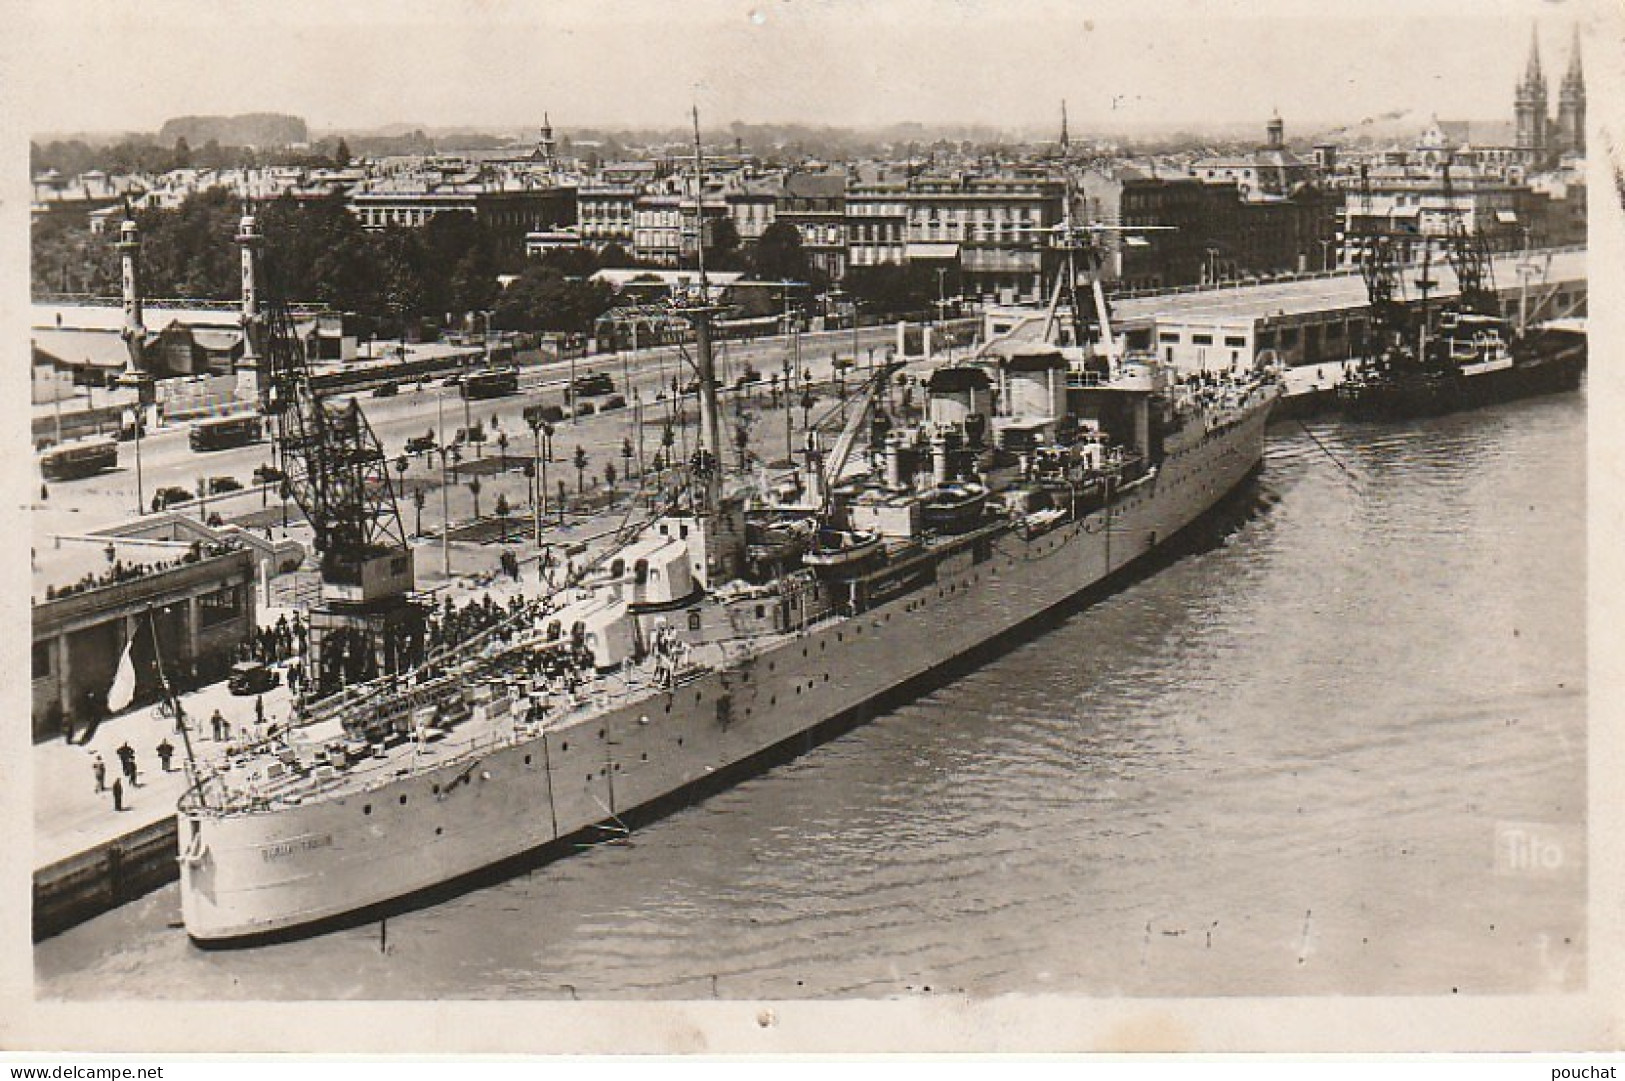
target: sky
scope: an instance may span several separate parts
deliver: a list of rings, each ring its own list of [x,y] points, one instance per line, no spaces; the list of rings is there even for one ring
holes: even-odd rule
[[[1537,22],[1554,101],[1576,23],[1596,29],[1585,0],[1321,0],[1137,0],[1133,3],[1080,0],[411,0],[273,0],[138,0],[14,0],[22,18],[7,35],[3,104],[33,132],[155,130],[167,117],[271,110],[303,116],[316,131],[406,123],[532,128],[546,111],[557,128],[620,125],[679,126],[693,101],[709,123],[799,121],[859,128],[902,121],[987,124],[1006,129],[1055,126],[1060,99],[1067,99],[1074,132],[1266,119],[1277,108],[1288,121],[1347,122],[1401,108],[1448,118],[1510,119],[1512,91]]]

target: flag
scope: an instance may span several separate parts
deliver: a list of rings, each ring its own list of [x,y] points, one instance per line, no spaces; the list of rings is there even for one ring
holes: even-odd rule
[[[135,696],[136,678],[131,651],[134,639],[125,647],[112,684],[107,694],[107,705],[109,713],[116,713],[128,707]]]

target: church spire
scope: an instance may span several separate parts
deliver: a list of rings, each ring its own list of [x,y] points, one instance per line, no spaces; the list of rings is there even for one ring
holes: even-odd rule
[[[1069,149],[1069,141],[1067,107],[1066,101],[1063,97],[1061,104],[1061,122],[1059,144],[1062,155],[1066,155]]]
[[[1539,53],[1538,25],[1532,25],[1530,44],[1524,79],[1526,85],[1533,86],[1544,83]]]
[[[1577,23],[1573,29],[1570,59],[1568,70],[1564,80],[1564,89],[1583,87],[1584,83],[1580,33]]]

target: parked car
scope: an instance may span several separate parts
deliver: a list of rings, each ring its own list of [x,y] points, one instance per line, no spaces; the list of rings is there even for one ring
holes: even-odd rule
[[[372,396],[380,398],[394,396],[398,394],[399,389],[398,384],[391,382],[387,382],[378,385],[372,390]]]
[[[428,453],[436,450],[436,441],[432,433],[419,436],[411,437],[406,441],[405,450],[408,454]]]
[[[753,367],[747,366],[744,372],[737,377],[735,384],[736,388],[742,388],[747,385],[762,381],[762,374]]]
[[[181,487],[167,486],[159,488],[154,497],[153,503],[157,508],[162,509],[174,504],[190,502],[194,498],[194,494],[191,490]]]
[[[608,394],[613,391],[613,381],[607,373],[595,372],[577,378],[572,386],[576,394],[583,396],[594,396]]]
[[[597,407],[591,402],[582,401],[577,403],[574,413],[575,417],[583,417],[592,415],[597,411]]]
[[[217,476],[209,478],[207,485],[209,494],[213,495],[227,493],[242,490],[243,484],[234,477],[230,476]]]
[[[263,694],[279,685],[280,677],[276,671],[261,663],[249,661],[234,663],[231,675],[228,679],[228,689],[233,695],[244,696]]]
[[[459,386],[462,381],[462,377],[460,373],[453,373],[445,378],[442,383],[443,386],[450,387]]]
[[[263,464],[255,467],[252,474],[256,482],[262,484],[269,484],[285,479],[285,473],[271,464]]]
[[[626,407],[627,403],[625,397],[621,395],[612,395],[603,404],[600,411],[608,411],[622,409]]]

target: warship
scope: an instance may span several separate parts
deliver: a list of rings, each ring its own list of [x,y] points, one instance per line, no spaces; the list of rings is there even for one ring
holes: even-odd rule
[[[289,723],[215,767],[200,766],[177,811],[184,929],[200,945],[239,945],[359,920],[574,840],[624,837],[627,819],[702,794],[761,762],[863,718],[864,706],[966,658],[1163,548],[1262,466],[1267,421],[1280,389],[1273,371],[1183,375],[1115,338],[1097,279],[1092,315],[1078,299],[1080,235],[1068,215],[1049,243],[1061,266],[1041,336],[993,341],[969,359],[938,365],[922,378],[923,410],[903,416],[887,410],[896,367],[878,364],[827,446],[815,428],[791,474],[767,485],[724,459],[711,340],[712,305],[701,264],[697,290],[672,302],[691,323],[701,402],[701,446],[645,522],[626,524],[613,543],[573,566],[557,588],[537,588],[483,629],[403,667],[305,703]]]

